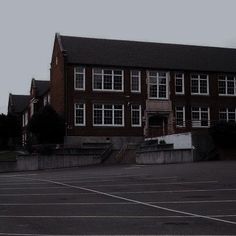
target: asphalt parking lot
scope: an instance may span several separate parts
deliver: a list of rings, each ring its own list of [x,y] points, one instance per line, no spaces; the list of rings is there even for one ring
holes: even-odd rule
[[[222,162],[208,162],[184,164],[158,165],[142,165],[98,166],[68,169],[0,174],[0,235],[81,235],[236,235],[236,162],[230,161]]]

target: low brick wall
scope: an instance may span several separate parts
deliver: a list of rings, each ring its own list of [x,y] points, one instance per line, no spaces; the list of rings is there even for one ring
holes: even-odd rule
[[[137,152],[136,161],[137,164],[163,164],[178,163],[193,162],[193,150],[191,149],[172,149],[170,150],[166,149],[164,150],[149,150],[141,151]]]
[[[31,156],[19,156],[17,157],[17,161],[13,162],[0,162],[0,172],[22,171],[36,170],[49,169],[63,168],[70,167],[77,167],[82,166],[93,165],[101,163],[101,159],[96,155],[87,155],[83,156],[73,155],[59,155],[45,156],[33,155]]]

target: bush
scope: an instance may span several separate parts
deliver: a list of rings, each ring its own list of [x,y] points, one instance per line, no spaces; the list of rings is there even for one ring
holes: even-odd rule
[[[218,122],[217,124],[210,128],[209,132],[213,139],[215,143],[218,147],[227,148],[235,148],[236,146],[236,123],[232,122]]]
[[[52,107],[48,105],[43,108],[39,113],[34,114],[29,123],[27,128],[29,133],[33,134],[36,138],[38,144],[51,144],[62,143],[64,138],[64,133],[65,127],[63,118],[58,115]]]

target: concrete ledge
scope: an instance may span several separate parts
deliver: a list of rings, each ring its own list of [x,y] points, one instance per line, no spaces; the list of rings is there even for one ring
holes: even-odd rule
[[[91,165],[99,164],[101,163],[101,159],[99,156],[95,155],[77,156],[79,155],[57,155],[47,156],[34,155],[30,156],[18,156],[17,161],[9,163],[10,162],[1,162],[0,165],[0,172],[26,171],[38,170],[47,169],[65,168],[68,167],[75,167]]]
[[[178,163],[193,162],[193,150],[191,149],[173,149],[171,150],[152,150],[142,151],[137,153],[136,162],[138,164],[163,164]]]

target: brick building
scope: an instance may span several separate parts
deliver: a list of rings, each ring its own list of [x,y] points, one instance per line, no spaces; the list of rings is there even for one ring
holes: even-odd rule
[[[91,141],[104,141],[109,140],[115,143],[136,142],[146,137],[150,137],[195,130],[205,130],[214,122],[218,120],[236,121],[236,49],[168,44],[87,38],[63,36],[56,33],[51,63],[51,104],[57,112],[64,115],[66,122],[66,143],[78,143],[86,140]]]
[[[22,134],[20,138],[19,139],[18,143],[25,144],[27,139],[27,135],[26,128],[30,119],[32,116],[46,105],[50,103],[50,81],[42,80],[35,80],[34,77],[31,81],[30,91],[30,95],[14,95],[10,93],[9,95],[8,110],[8,114],[11,114],[16,116],[18,121],[22,126]]]
[[[72,143],[87,140],[111,140],[115,142],[137,141],[145,137],[149,137],[207,128],[214,122],[218,120],[225,120],[236,121],[236,49],[168,44],[87,38],[64,36],[56,34],[51,63],[51,104],[57,112],[64,115],[66,122],[66,142]]]

